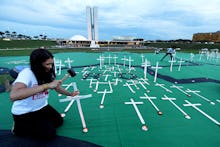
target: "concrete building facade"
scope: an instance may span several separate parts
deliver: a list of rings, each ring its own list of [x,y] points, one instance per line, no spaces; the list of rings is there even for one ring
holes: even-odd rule
[[[218,32],[204,33],[199,33],[193,34],[193,36],[192,41],[195,42],[209,42],[220,43],[220,31],[216,31]]]
[[[93,41],[91,40],[95,41],[98,41],[98,15],[97,17],[98,13],[98,8],[96,7],[91,7],[87,6],[86,9],[87,22],[88,36],[88,40]]]

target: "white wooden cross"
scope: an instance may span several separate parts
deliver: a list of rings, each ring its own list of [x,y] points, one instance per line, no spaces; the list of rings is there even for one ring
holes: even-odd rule
[[[141,121],[142,125],[142,130],[147,131],[148,129],[142,116],[137,106],[137,104],[143,104],[143,102],[135,102],[131,97],[130,102],[125,102],[125,104],[132,104],[138,116],[140,121]]]
[[[67,60],[63,61],[68,64],[68,68],[70,69],[71,67],[71,63],[74,61],[69,59],[71,58],[68,57]]]
[[[155,86],[158,86],[162,88],[168,92],[172,93],[172,91],[165,87],[164,84],[162,84],[156,83]]]
[[[66,99],[61,99],[60,102],[70,101],[70,102],[64,111],[65,112],[67,112],[74,102],[76,99],[78,109],[80,116],[82,124],[83,130],[81,130],[85,133],[89,132],[88,131],[88,127],[87,129],[86,125],[82,109],[80,101],[80,99],[83,99],[88,98],[93,96],[90,94],[89,95],[77,96],[71,97],[73,96],[67,96]],[[73,88],[75,92],[77,90],[77,86],[75,82],[73,82]],[[65,117],[65,113],[64,113],[60,115],[63,117]]]
[[[118,57],[117,57],[115,54],[113,58],[114,60],[114,66],[116,66],[117,61],[116,61]]]
[[[185,106],[191,106],[192,107],[201,113],[206,117],[216,124],[219,125],[220,125],[220,122],[219,122],[207,114],[196,106],[200,106],[202,104],[197,103],[199,104],[193,104],[191,103],[187,100],[184,101],[188,104],[182,104]]]
[[[141,53],[142,63],[144,63],[144,55],[142,54]]]
[[[176,100],[176,98],[173,98],[167,97],[165,94],[163,98],[162,96],[162,100],[167,100],[172,104],[183,114],[186,119],[190,119],[191,117],[185,112],[176,104],[172,101]]]
[[[71,84],[62,84],[62,86],[66,86],[65,90],[66,90],[70,87],[73,86],[73,83],[69,83]],[[59,93],[58,96],[62,96],[63,95]]]
[[[207,98],[199,94],[197,94],[201,91],[187,89],[186,92],[195,94],[196,95],[206,101],[213,105],[214,105],[216,104]]]
[[[108,57],[104,57],[107,58],[108,58],[109,62],[109,66],[111,63],[111,58],[112,58],[109,53]]]
[[[178,71],[180,71],[181,70],[181,66],[184,61],[185,63],[184,59],[183,61],[181,57],[180,61],[178,61],[179,65],[178,67]]]
[[[188,97],[192,96],[180,88],[183,88],[183,86],[179,86],[173,85],[169,87],[174,88],[176,88],[177,89],[188,96]]]
[[[61,71],[62,67],[66,66],[62,64],[62,61],[63,60],[54,58],[54,62],[55,74],[57,75],[61,75]],[[58,71],[57,72],[57,70],[58,70]]]
[[[129,70],[131,70],[131,62],[135,61],[134,60],[133,61],[129,55],[128,63],[129,61]]]
[[[156,66],[154,67],[150,67],[154,69],[155,69],[154,82],[156,82],[157,78],[158,69],[162,69],[163,68],[158,66],[159,64],[159,62],[156,62]]]
[[[162,115],[162,113],[159,109],[154,103],[152,100],[152,99],[156,99],[156,97],[150,97],[145,93],[143,94],[145,95],[139,98],[144,99],[150,100],[149,101],[153,106],[156,110],[158,114],[158,115]]]
[[[195,55],[192,53],[190,53],[190,61],[192,62]]]
[[[127,82],[122,86],[128,86],[128,87],[132,93],[136,93],[135,92],[132,88],[132,87],[130,86],[134,84],[128,84]]]
[[[173,63],[177,62],[172,58],[173,59],[169,61],[170,63],[170,71],[172,72]]]
[[[147,77],[146,74],[147,76],[147,69],[150,65],[150,61],[149,63],[147,59],[146,58],[144,64],[143,62],[141,66],[144,67],[144,79],[148,78]]]
[[[124,68],[125,66],[126,61],[128,61],[128,60],[125,55],[124,58],[120,59],[124,61],[123,64]]]
[[[107,90],[106,88],[104,91],[100,91],[96,92],[100,94],[101,92],[103,94],[102,97],[100,105],[101,110],[103,107],[104,109],[104,101],[106,93],[112,93],[113,91],[112,90],[108,91]]]
[[[98,59],[96,59],[100,61],[100,69],[102,69],[102,67],[104,64],[104,57],[100,55]]]
[[[89,88],[92,88],[92,84],[96,84],[97,80],[98,79],[94,79],[93,78],[89,79],[86,79],[90,81]],[[94,81],[95,81],[95,82],[94,83]]]

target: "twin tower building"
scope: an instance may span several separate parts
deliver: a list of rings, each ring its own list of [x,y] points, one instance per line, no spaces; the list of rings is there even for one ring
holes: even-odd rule
[[[98,8],[96,7],[86,7],[87,24],[88,34],[88,40],[92,40],[91,41],[90,47],[99,47],[98,42],[98,19],[97,21],[98,16],[97,18],[98,12]]]

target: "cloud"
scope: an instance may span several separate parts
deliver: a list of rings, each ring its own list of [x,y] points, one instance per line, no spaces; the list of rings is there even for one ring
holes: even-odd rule
[[[220,12],[218,6],[220,6],[220,0],[209,0],[209,2],[202,0],[193,0],[195,1],[187,0],[184,1],[180,0],[129,0],[107,0],[103,1],[99,0],[46,0],[43,1],[39,0],[2,0],[0,7],[0,18],[1,22],[0,27],[2,31],[9,28],[19,31],[23,30],[22,26],[25,26],[29,30],[33,29],[34,32],[39,32],[43,30],[48,34],[55,34],[51,37],[61,37],[68,38],[76,34],[87,36],[86,11],[86,6],[98,6],[98,12],[99,38],[102,40],[111,40],[113,36],[128,35],[138,35],[134,37],[142,37],[146,39],[177,39],[181,38],[186,39],[191,39],[193,33],[218,31],[220,22]]]

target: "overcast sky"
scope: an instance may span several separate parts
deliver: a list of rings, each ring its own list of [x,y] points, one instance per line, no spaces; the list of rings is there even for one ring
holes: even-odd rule
[[[86,6],[94,6],[98,7],[98,14],[99,40],[111,40],[115,36],[133,36],[137,38],[143,38],[146,40],[155,40],[159,39],[163,40],[178,39],[192,39],[192,34],[200,32],[215,32],[220,30],[220,0],[0,0],[0,31],[4,32],[9,29],[10,33],[14,31],[18,33],[33,36],[39,35],[41,34],[46,35],[50,38],[70,38],[74,35],[81,35],[87,38]]]

